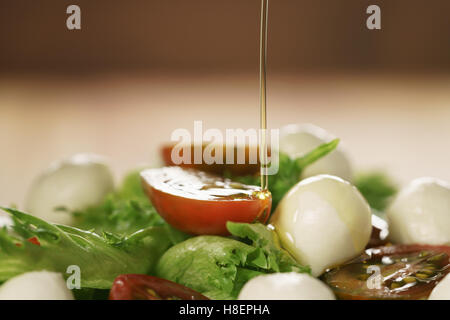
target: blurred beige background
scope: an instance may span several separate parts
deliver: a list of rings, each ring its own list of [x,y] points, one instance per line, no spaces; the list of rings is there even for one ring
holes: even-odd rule
[[[79,152],[94,152],[108,156],[117,177],[142,162],[153,162],[157,157],[157,146],[170,139],[170,133],[177,128],[193,129],[193,120],[203,120],[205,128],[249,128],[258,126],[258,35],[259,1],[173,0],[92,1],[2,0],[0,4],[0,157],[0,204],[21,203],[32,179],[52,161]],[[311,122],[341,137],[357,169],[380,168],[386,170],[402,182],[424,175],[436,176],[450,181],[450,51],[449,1],[400,1],[390,2],[349,0],[344,3],[330,0],[310,1],[281,0],[270,2],[269,81],[268,85],[269,127],[275,128],[288,123]],[[74,2],[82,8],[82,31],[68,31],[65,27],[65,8]],[[382,31],[365,30],[365,8],[370,4],[379,4],[382,9]]]

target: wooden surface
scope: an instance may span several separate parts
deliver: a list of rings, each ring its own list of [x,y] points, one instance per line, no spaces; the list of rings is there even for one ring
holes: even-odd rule
[[[94,152],[109,156],[111,165],[118,177],[127,170],[141,163],[154,161],[157,157],[157,146],[170,139],[171,132],[178,127],[193,131],[193,120],[203,120],[205,128],[254,128],[258,126],[258,75],[222,75],[194,76],[167,74],[148,76],[90,76],[67,79],[60,77],[4,77],[0,79],[0,204],[21,203],[33,178],[52,161],[79,152]],[[268,97],[269,127],[275,128],[285,124],[308,122],[322,126],[342,139],[356,167],[361,169],[377,167],[387,170],[402,182],[424,175],[436,176],[450,181],[450,76],[401,77],[356,75],[303,77],[291,75],[272,75],[269,79]]]
[[[258,70],[258,52],[260,0],[126,0],[93,1],[89,0],[36,0],[2,0],[0,4],[0,70],[38,70],[47,72],[75,70],[136,70],[160,68],[199,70],[245,70],[251,72]],[[269,1],[269,45],[268,52],[271,70],[279,71],[339,69],[350,70],[432,70],[437,71],[450,70],[450,27],[449,22],[450,0],[397,0],[393,1],[329,0],[302,1],[298,0]],[[71,3],[81,7],[81,30],[69,31],[66,27],[66,9]],[[367,10],[368,5],[378,5],[381,9],[381,30],[370,30],[366,28]]]

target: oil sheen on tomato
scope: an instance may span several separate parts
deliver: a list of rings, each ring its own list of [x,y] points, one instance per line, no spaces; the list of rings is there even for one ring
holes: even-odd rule
[[[160,215],[172,226],[182,231],[192,234],[204,234],[227,235],[226,221],[253,223],[254,222],[266,223],[271,207],[271,196],[269,191],[262,191],[260,187],[246,185],[193,169],[184,169],[180,167],[165,167],[160,169],[153,169],[145,170],[141,174],[144,190]]]
[[[410,245],[395,245],[368,249],[363,255],[341,266],[330,270],[322,276],[323,280],[332,288],[338,298],[358,300],[367,299],[426,299],[437,284],[450,270],[450,263],[449,258],[450,246]]]

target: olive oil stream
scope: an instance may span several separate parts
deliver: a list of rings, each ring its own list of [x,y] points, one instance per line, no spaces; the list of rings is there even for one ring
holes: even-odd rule
[[[261,178],[261,190],[268,190],[268,180],[267,167],[268,163],[267,146],[267,114],[266,81],[267,76],[266,72],[267,62],[267,30],[268,8],[268,4],[269,0],[261,0],[260,47],[260,111],[260,158],[261,168],[260,172]]]

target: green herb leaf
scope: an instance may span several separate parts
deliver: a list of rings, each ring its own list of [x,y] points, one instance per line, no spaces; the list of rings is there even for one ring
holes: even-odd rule
[[[392,180],[392,179],[382,172],[376,171],[363,173],[358,174],[355,178],[355,185],[366,199],[371,207],[379,211],[385,210],[393,196],[397,193],[398,189],[396,185]]]
[[[272,195],[272,211],[274,211],[281,200],[284,196],[300,179],[302,173],[305,168],[328,154],[336,148],[339,143],[339,139],[335,139],[330,142],[322,144],[310,152],[299,158],[293,159],[288,156],[288,155],[281,152],[279,154],[279,170],[277,174],[268,176],[269,190]],[[259,185],[260,181],[259,176],[231,176],[227,174],[228,177],[235,181],[250,185]]]

